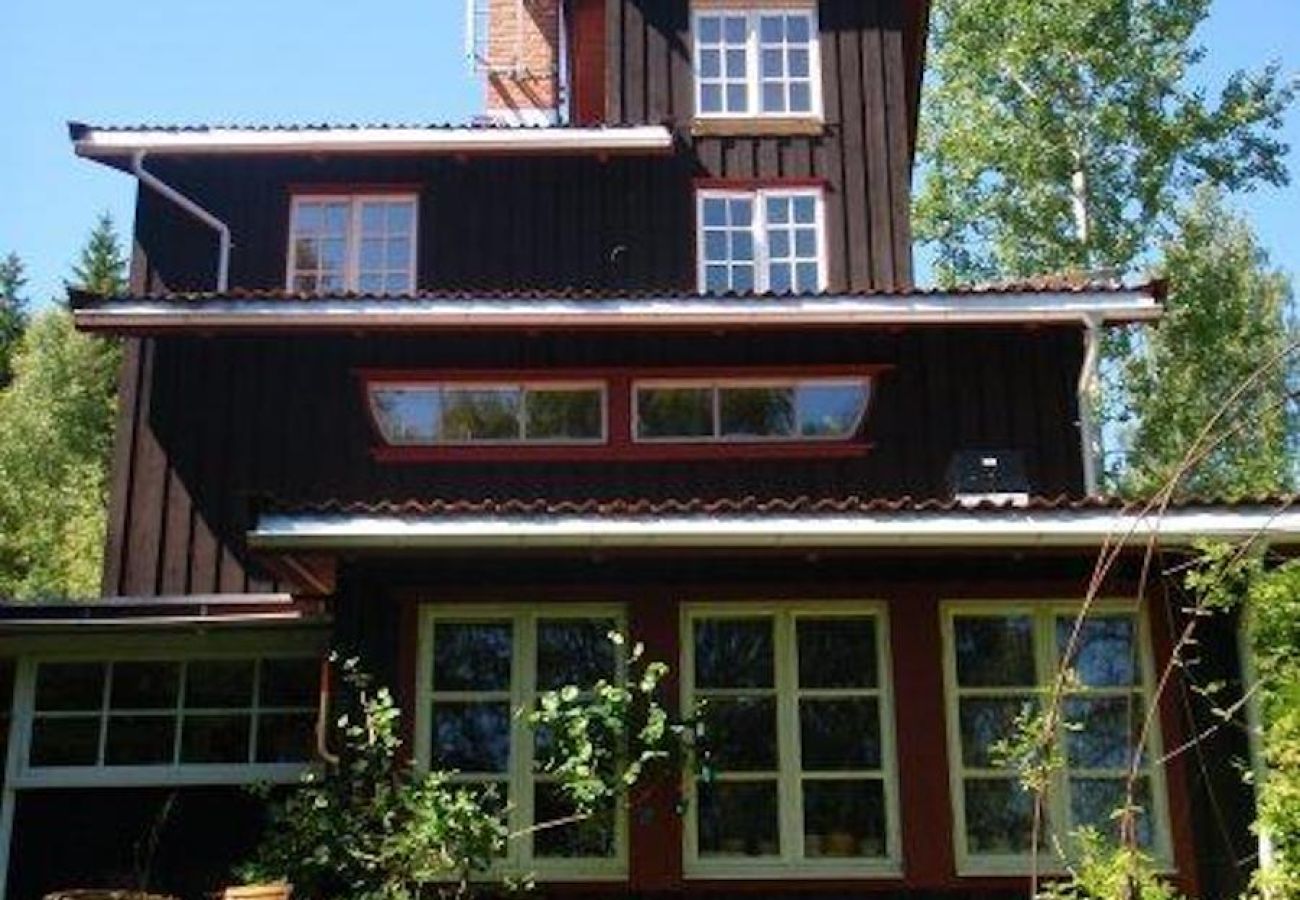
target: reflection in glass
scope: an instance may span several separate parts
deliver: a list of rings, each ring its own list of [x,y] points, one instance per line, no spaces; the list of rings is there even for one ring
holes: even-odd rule
[[[803,769],[807,771],[832,771],[882,768],[879,703],[875,698],[852,698],[848,699],[804,699],[800,701],[799,712]]]
[[[794,392],[791,388],[773,387],[722,388],[719,393],[719,405],[722,435],[726,436],[747,437],[785,437],[793,434],[795,426],[795,403]]]
[[[957,680],[962,687],[1035,686],[1036,680],[1032,619],[1027,616],[959,616],[954,621]]]
[[[1131,764],[1136,742],[1142,726],[1143,707],[1139,699],[1131,696],[1109,697],[1076,697],[1067,698],[1064,704],[1063,713],[1068,724],[1065,740],[1068,761],[1071,766],[1086,769],[1125,769]]]
[[[964,765],[973,768],[1002,768],[992,751],[995,744],[1014,735],[1016,718],[1037,701],[1031,696],[1020,697],[976,698],[967,696],[959,701],[959,724]]]
[[[799,687],[804,688],[874,688],[878,685],[876,627],[874,618],[838,616],[820,619],[800,617],[796,621],[799,667]]]
[[[704,711],[708,764],[718,771],[774,771],[778,766],[776,714],[776,700],[770,697],[746,698],[709,698]]]
[[[777,819],[777,792],[775,782],[717,782],[699,785],[697,803],[699,852],[702,857],[779,856],[780,846]]]
[[[443,768],[470,773],[505,772],[508,766],[510,750],[510,708],[507,702],[440,702],[433,705],[433,755],[437,765]]]
[[[615,807],[612,800],[587,817],[563,825],[539,828],[533,835],[534,855],[544,858],[600,858],[613,856],[615,851]],[[539,783],[534,788],[534,821],[539,827],[573,817],[577,811],[560,786],[551,783]]]
[[[520,436],[521,390],[513,388],[487,388],[479,389],[458,388],[443,390],[442,399],[441,436],[446,441],[517,440]]]
[[[1075,827],[1091,827],[1105,837],[1118,842],[1121,836],[1120,813],[1127,807],[1127,780],[1123,778],[1070,778],[1070,811]],[[1135,786],[1133,803],[1136,808],[1136,834],[1140,847],[1149,848],[1153,845],[1153,830],[1151,822],[1151,795],[1148,779],[1140,778]]]
[[[438,389],[386,387],[371,389],[370,396],[375,419],[386,442],[393,444],[407,444],[430,443],[437,440],[440,433],[441,411],[441,398]]]
[[[774,686],[773,621],[769,618],[696,620],[694,630],[695,685],[699,689],[720,688],[770,688]]]
[[[713,410],[713,391],[708,388],[644,388],[637,391],[637,434],[639,438],[686,437],[710,437],[714,433]]]
[[[1034,817],[1034,798],[1014,779],[990,779],[966,780],[964,788],[965,812],[968,847],[972,853],[998,854],[1022,854],[1030,851]]]
[[[1090,616],[1082,623],[1073,658],[1067,661],[1066,656],[1076,625],[1075,617],[1059,617],[1055,623],[1059,658],[1076,672],[1082,684],[1091,687],[1128,687],[1140,683],[1140,675],[1136,658],[1135,620],[1131,615],[1116,616]]]
[[[848,437],[856,431],[864,414],[870,393],[869,383],[862,382],[854,384],[818,385],[804,383],[799,386],[797,400],[800,413],[800,433],[807,437]]]
[[[615,646],[608,636],[616,628],[612,620],[555,619],[539,621],[537,633],[537,686],[539,690],[554,690],[570,684],[586,688],[603,679],[608,680],[613,677],[615,666]]]
[[[437,622],[434,627],[433,644],[433,689],[439,691],[510,691],[513,638],[513,625],[508,621],[484,623],[455,623]]]
[[[826,781],[804,780],[803,785],[804,850],[805,858],[849,857],[877,858],[886,856],[888,851],[884,786],[880,779]]]
[[[530,440],[599,440],[603,433],[603,394],[598,388],[586,389],[565,389],[559,390],[529,389],[525,395],[525,439]]]

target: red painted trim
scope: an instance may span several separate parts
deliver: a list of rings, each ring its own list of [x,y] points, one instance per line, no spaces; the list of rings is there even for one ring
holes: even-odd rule
[[[606,57],[605,0],[572,0],[570,18],[570,52],[571,118],[578,125],[588,126],[602,123],[605,118],[605,61]]]
[[[844,459],[865,455],[874,449],[874,444],[849,439],[845,441],[823,441],[812,443],[797,441],[777,442],[636,444],[628,442],[593,445],[543,445],[427,446],[378,446],[371,449],[371,456],[377,462],[387,464],[500,462],[571,462],[623,460],[641,462],[684,461],[720,459],[749,460],[776,459]]]
[[[322,195],[360,195],[383,194],[408,194],[418,196],[423,192],[424,184],[416,183],[321,182],[323,183],[291,183],[285,188],[291,196]]]
[[[398,600],[400,607],[401,635],[399,639],[397,678],[397,700],[400,708],[405,711],[401,727],[402,738],[413,757],[415,744],[416,705],[419,695],[417,656],[419,648],[420,627],[418,602],[412,598]]]
[[[775,177],[735,179],[719,177],[700,177],[692,180],[695,191],[710,190],[753,191],[767,189],[778,189],[819,188],[825,191],[831,191],[831,183],[828,178],[818,176],[798,177]]]

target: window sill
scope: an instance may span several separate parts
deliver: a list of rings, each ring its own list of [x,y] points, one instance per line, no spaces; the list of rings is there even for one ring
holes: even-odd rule
[[[816,117],[697,117],[691,124],[691,135],[704,137],[747,136],[802,136],[819,137],[826,131],[825,121]]]
[[[895,862],[865,862],[854,865],[851,861],[838,860],[821,864],[802,862],[771,862],[736,860],[710,865],[698,864],[687,868],[683,875],[686,881],[732,882],[739,884],[769,881],[795,880],[810,882],[842,883],[852,881],[889,881],[903,879],[903,869]]]
[[[439,447],[425,446],[376,446],[370,451],[374,461],[383,464],[539,462],[653,462],[728,460],[777,460],[848,459],[866,455],[874,448],[874,444],[853,440],[842,442],[639,443],[612,445],[503,446],[499,445]]]

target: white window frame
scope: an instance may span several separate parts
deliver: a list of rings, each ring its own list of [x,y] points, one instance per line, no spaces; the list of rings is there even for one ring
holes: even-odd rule
[[[816,4],[797,4],[767,5],[756,3],[752,6],[740,6],[696,4],[691,14],[693,94],[696,118],[703,120],[824,120],[822,60],[820,50],[820,29]],[[810,109],[806,111],[767,112],[761,109],[762,96],[760,18],[766,15],[802,16],[809,19],[810,37],[808,44],[809,62]],[[746,21],[746,67],[747,109],[743,112],[722,111],[708,112],[703,111],[699,37],[701,17],[744,17]],[[725,73],[725,54],[721,64]]]
[[[827,378],[684,379],[654,379],[634,380],[631,385],[632,397],[631,429],[633,442],[644,444],[734,444],[779,443],[785,444],[814,443],[840,444],[853,441],[860,433],[871,404],[874,381],[871,377],[831,377]],[[797,389],[804,386],[811,387],[865,386],[867,397],[851,429],[844,436],[795,434],[787,435],[723,435],[721,419],[721,391],[733,388],[790,388]],[[713,434],[709,436],[642,437],[639,430],[640,415],[639,411],[640,393],[643,389],[694,389],[711,391]],[[796,426],[802,420],[796,405]]]
[[[405,381],[373,381],[366,386],[370,414],[381,437],[389,447],[491,447],[598,446],[609,443],[609,386],[607,382],[594,380],[558,381],[541,380],[478,382],[409,380]],[[524,396],[530,391],[542,393],[567,390],[599,392],[601,410],[600,435],[594,438],[559,438],[531,439],[526,436],[526,400],[520,404],[519,419],[520,437],[515,439],[447,440],[391,440],[383,433],[375,407],[375,395],[378,390],[416,390],[441,392],[445,390],[488,391],[513,389],[521,391]]]
[[[704,203],[710,199],[748,199],[754,204],[750,227],[754,250],[754,293],[770,292],[770,268],[771,260],[768,243],[767,200],[773,197],[787,198],[810,197],[814,200],[816,241],[816,259],[818,274],[816,290],[823,293],[828,287],[828,259],[824,189],[817,187],[783,187],[774,185],[753,190],[717,189],[701,189],[696,191],[696,232],[697,292],[702,295],[712,295],[708,289],[706,275],[708,262],[705,249]],[[797,296],[802,292],[796,291],[792,295]]]
[[[62,651],[55,649],[20,656],[15,665],[14,699],[7,766],[7,786],[15,789],[153,786],[238,785],[261,783],[287,783],[296,781],[313,763],[183,763],[131,765],[31,766],[30,751],[35,713],[36,672],[41,663],[175,662],[180,663],[215,660],[258,660],[257,672],[263,659],[322,659],[319,639],[285,635],[283,645],[267,641],[247,643],[241,640],[219,642],[221,646],[186,647],[184,642],[130,642],[115,648],[111,640],[95,650]],[[179,726],[184,717],[184,695],[182,683],[174,713]],[[104,737],[104,719],[108,715],[107,693],[99,711],[101,750]],[[251,727],[256,728],[256,697]],[[181,730],[178,726],[175,740],[178,748]],[[105,692],[110,687],[106,677]]]
[[[510,712],[510,755],[506,773],[499,780],[507,781],[510,791],[509,831],[517,835],[533,824],[535,785],[552,779],[533,772],[535,753],[534,733],[520,713],[536,700],[536,637],[538,620],[573,619],[611,620],[621,633],[626,630],[626,614],[621,604],[559,603],[542,605],[498,604],[426,604],[421,607],[419,617],[415,727],[415,760],[421,771],[429,771],[432,759],[432,708],[436,698],[472,701],[479,696],[501,702],[500,692],[435,692],[433,685],[433,637],[436,622],[465,623],[511,622],[513,638],[509,700]],[[506,855],[496,869],[498,874],[533,875],[550,880],[579,881],[619,880],[628,876],[628,827],[625,801],[616,799],[614,855],[606,858],[583,857],[566,858],[534,856],[528,835],[510,841]],[[487,780],[480,775],[452,775],[452,780],[478,784]],[[625,661],[616,650],[616,678],[624,672]]]
[[[409,287],[401,294],[418,290],[417,276],[419,248],[419,195],[412,192],[398,193],[357,193],[353,194],[313,193],[292,194],[291,200],[286,253],[286,270],[285,289],[293,293],[297,273],[295,252],[296,226],[300,205],[308,203],[348,203],[343,272],[343,292],[358,292],[359,288],[362,212],[363,207],[367,202],[408,203],[411,209],[411,249],[408,273]]]
[[[902,847],[890,630],[887,604],[879,601],[810,601],[710,602],[683,604],[681,611],[681,707],[688,712],[695,708],[694,623],[699,620],[772,618],[774,625],[774,691],[777,702],[778,770],[777,776],[779,856],[712,859],[699,854],[697,777],[688,772],[685,777],[684,874],[688,879],[799,879],[803,878],[886,879],[902,876]],[[884,790],[887,848],[883,858],[804,858],[802,769],[798,702],[801,694],[836,694],[836,690],[798,689],[796,621],[800,618],[871,617],[876,624],[878,683],[875,689],[849,689],[840,693],[855,696],[875,695],[879,700],[882,778]],[[834,775],[855,776],[856,770]]]
[[[1058,666],[1055,626],[1058,617],[1076,618],[1082,606],[1078,601],[1035,601],[953,600],[941,602],[944,678],[950,786],[953,814],[953,838],[958,876],[1023,876],[1034,870],[1036,864],[1030,854],[982,854],[970,852],[967,838],[964,785],[967,770],[963,763],[959,713],[959,698],[983,693],[993,696],[1032,692],[1034,688],[961,688],[957,687],[955,621],[958,617],[1031,618],[1038,696],[1047,697],[1056,678]],[[1152,829],[1153,845],[1148,851],[1163,872],[1174,871],[1167,787],[1163,765],[1158,762],[1163,756],[1159,711],[1147,741],[1148,764],[1143,774],[1149,779],[1152,808],[1145,811]],[[1129,693],[1140,693],[1146,708],[1150,709],[1155,681],[1153,649],[1146,610],[1127,600],[1107,599],[1092,604],[1088,615],[1129,615],[1134,618],[1141,686]],[[1057,835],[1067,835],[1073,827],[1068,789],[1071,770],[1068,764],[1054,775],[1046,810]],[[1040,842],[1037,870],[1049,874],[1064,874],[1068,860],[1060,859],[1049,841]],[[1074,696],[1113,692],[1110,688],[1084,689]],[[1083,770],[1084,778],[1092,770]]]

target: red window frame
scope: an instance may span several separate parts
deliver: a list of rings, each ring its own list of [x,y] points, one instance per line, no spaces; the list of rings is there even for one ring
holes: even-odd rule
[[[863,438],[871,418],[874,397],[870,397],[857,433],[843,440],[718,441],[708,442],[637,442],[632,418],[634,382],[671,379],[731,381],[857,378],[876,382],[893,368],[888,365],[816,365],[795,367],[697,368],[507,369],[392,369],[368,368],[356,370],[360,399],[374,440],[370,456],[379,463],[483,462],[676,461],[719,459],[775,459],[852,458],[868,452],[874,446]],[[369,395],[372,386],[418,382],[443,383],[568,383],[599,380],[605,384],[607,441],[597,444],[388,445],[375,418]]]

